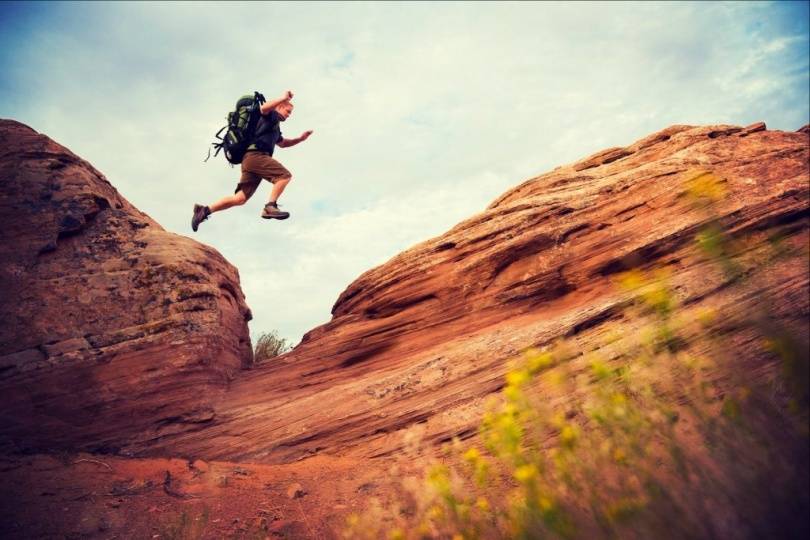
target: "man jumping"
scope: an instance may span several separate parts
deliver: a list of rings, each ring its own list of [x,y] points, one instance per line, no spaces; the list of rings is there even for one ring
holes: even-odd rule
[[[261,218],[285,220],[291,215],[287,212],[279,210],[277,201],[292,178],[291,173],[278,161],[272,157],[275,146],[284,147],[293,146],[309,138],[313,131],[307,130],[299,137],[292,139],[283,138],[279,123],[285,121],[293,111],[292,92],[288,90],[282,97],[265,102],[260,108],[261,115],[257,124],[254,141],[248,148],[241,164],[241,177],[233,195],[225,197],[209,206],[195,204],[191,223],[192,229],[196,232],[200,223],[208,218],[210,214],[235,206],[241,206],[253,195],[264,177],[273,184],[268,203],[264,207]]]

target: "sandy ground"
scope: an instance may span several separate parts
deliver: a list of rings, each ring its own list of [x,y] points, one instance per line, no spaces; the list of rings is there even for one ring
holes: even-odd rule
[[[386,471],[393,463],[382,460],[362,464],[350,459],[319,456],[287,465],[258,465],[241,463],[190,461],[182,459],[138,459],[82,454],[58,455],[0,456],[0,537],[9,539],[46,538],[102,538],[106,539],[141,538],[147,539],[190,538],[216,539],[223,538],[341,538],[348,515],[361,510],[371,497],[386,498],[397,490]]]

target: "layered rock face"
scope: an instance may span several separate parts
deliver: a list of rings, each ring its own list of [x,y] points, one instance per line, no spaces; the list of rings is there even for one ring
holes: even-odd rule
[[[245,307],[235,270],[211,249],[165,231],[126,202],[94,169],[56,144],[18,124],[4,122],[0,131],[2,187],[2,353],[0,360],[4,440],[26,448],[54,446],[116,450],[128,454],[282,463],[321,453],[356,458],[387,456],[403,447],[406,432],[415,429],[427,444],[474,436],[487,398],[501,389],[508,362],[529,347],[545,347],[564,337],[584,352],[595,350],[607,332],[631,335],[639,329],[621,313],[629,297],[613,283],[623,270],[668,267],[680,305],[743,311],[767,310],[808,337],[808,257],[776,267],[747,264],[754,290],[732,288],[695,247],[695,235],[715,218],[738,240],[743,257],[778,237],[805,250],[808,242],[808,130],[792,133],[766,130],[765,126],[673,126],[626,147],[610,149],[524,182],[442,236],[421,243],[360,276],[337,300],[330,322],[309,332],[296,350],[250,370],[237,371],[250,362]],[[779,367],[761,354],[760,338],[740,327],[727,329],[746,372],[761,378]],[[708,171],[721,180],[726,195],[709,214],[694,207],[687,194],[688,181]]]
[[[402,447],[404,431],[417,425],[423,441],[435,443],[474,435],[487,397],[502,388],[508,361],[528,347],[544,347],[561,338],[575,340],[583,352],[595,349],[607,329],[627,336],[639,330],[620,313],[628,298],[613,282],[620,273],[631,268],[669,267],[681,306],[726,308],[734,312],[772,308],[806,335],[808,308],[808,271],[806,257],[777,271],[762,268],[763,290],[743,293],[729,286],[695,246],[695,234],[713,218],[751,251],[777,235],[801,247],[808,243],[808,134],[766,130],[763,123],[744,128],[732,126],[673,126],[624,148],[610,149],[527,181],[500,197],[485,210],[437,238],[421,243],[360,276],[335,302],[332,321],[308,333],[297,349],[240,377],[216,407],[216,419],[199,431],[183,433],[131,449],[144,454],[178,453],[211,458],[282,462],[320,453],[369,457],[388,455]],[[727,195],[710,216],[694,207],[686,193],[688,180],[707,171],[720,178]],[[739,330],[736,343],[748,369],[778,370],[759,354],[761,338]]]
[[[0,125],[0,287],[0,441],[4,450],[50,450],[60,448],[115,451],[134,443],[145,446],[173,431],[194,429],[214,419],[213,403],[236,373],[253,362],[246,320],[250,318],[236,269],[212,248],[166,231],[122,197],[98,171],[65,148],[16,121],[1,120]]]

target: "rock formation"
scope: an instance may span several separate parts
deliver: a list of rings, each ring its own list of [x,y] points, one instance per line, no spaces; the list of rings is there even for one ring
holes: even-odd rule
[[[16,121],[1,120],[0,125],[0,296],[0,403],[0,443],[4,450],[31,451],[70,448],[113,452],[137,441],[142,447],[176,430],[191,430],[214,420],[213,402],[239,370],[253,362],[247,326],[250,316],[239,284],[238,271],[211,248],[164,230],[152,219],[132,206],[97,170],[65,148]]]
[[[238,378],[216,407],[217,418],[200,431],[183,433],[131,449],[137,453],[179,453],[207,458],[283,462],[319,453],[367,457],[388,455],[402,447],[404,431],[418,424],[425,442],[434,443],[475,435],[485,398],[501,388],[508,361],[529,346],[542,347],[564,337],[575,339],[584,352],[593,348],[609,323],[613,332],[635,332],[634,326],[620,315],[627,296],[614,285],[614,278],[625,269],[663,267],[672,269],[679,302],[693,306],[742,306],[741,294],[728,289],[695,248],[695,234],[711,219],[691,205],[685,194],[688,179],[707,171],[721,178],[728,195],[715,211],[727,231],[753,248],[777,234],[807,246],[808,216],[808,135],[803,132],[767,131],[761,122],[745,128],[730,126],[673,126],[624,148],[613,148],[532,179],[503,194],[486,209],[440,236],[415,246],[362,275],[337,298],[331,322],[309,332],[295,350]],[[753,296],[747,308],[773,307],[805,333],[808,313],[808,271],[806,259],[772,278],[767,292]],[[763,359],[754,354],[755,336],[740,336],[741,355],[762,367]]]
[[[2,125],[3,222],[2,275],[4,289],[2,344],[3,437],[30,446],[64,445],[89,449],[114,449],[126,454],[281,463],[320,453],[358,458],[389,455],[402,447],[404,431],[418,425],[424,441],[433,443],[474,436],[486,398],[501,388],[508,361],[529,346],[542,347],[566,336],[588,351],[608,325],[616,333],[636,330],[620,313],[628,295],[614,286],[614,278],[626,269],[666,266],[674,271],[674,285],[681,304],[723,306],[767,302],[787,321],[804,325],[808,315],[808,271],[806,259],[771,276],[768,292],[745,299],[725,285],[694,247],[694,236],[711,219],[691,206],[685,194],[687,180],[707,171],[721,179],[727,196],[715,209],[726,230],[752,248],[777,235],[806,246],[808,227],[808,132],[767,131],[764,126],[673,126],[623,148],[613,148],[524,182],[443,235],[417,245],[362,275],[339,296],[330,322],[309,332],[294,351],[236,375],[225,392],[227,381],[251,360],[244,321],[247,316],[235,270],[211,249],[165,231],[126,202],[94,169],[56,144],[16,123]],[[741,356],[762,364],[750,347],[753,336],[740,337]]]

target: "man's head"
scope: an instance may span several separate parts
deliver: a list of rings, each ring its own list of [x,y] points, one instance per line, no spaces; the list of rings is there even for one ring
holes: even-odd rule
[[[289,101],[285,101],[278,105],[275,109],[281,118],[281,122],[285,120],[289,117],[293,110],[293,104]]]

